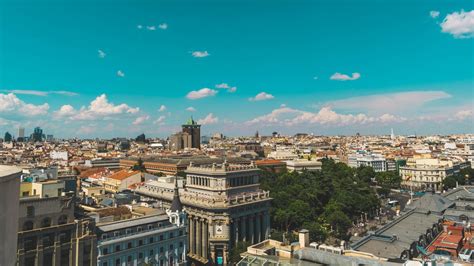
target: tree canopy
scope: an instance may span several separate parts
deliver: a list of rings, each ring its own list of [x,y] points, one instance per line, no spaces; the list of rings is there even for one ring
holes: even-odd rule
[[[379,200],[374,191],[370,186],[371,179],[376,177],[372,168],[368,167],[353,169],[342,163],[336,163],[330,159],[322,159],[322,171],[313,172],[305,171],[301,173],[294,172],[290,173],[286,172],[277,175],[265,174],[261,177],[261,188],[269,191],[273,200],[271,210],[272,225],[274,229],[285,232],[304,228],[310,230],[310,237],[312,241],[322,241],[329,235],[342,239],[346,239],[348,230],[356,219],[366,212],[370,216],[379,205]]]

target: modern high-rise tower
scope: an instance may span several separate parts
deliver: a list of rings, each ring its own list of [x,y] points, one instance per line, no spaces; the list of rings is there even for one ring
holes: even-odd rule
[[[200,129],[201,125],[198,125],[197,122],[194,121],[192,117],[186,122],[187,123],[182,125],[182,132],[184,133],[188,133],[191,137],[191,147],[194,148],[200,149],[200,142],[201,142],[200,138],[201,134],[200,133]]]

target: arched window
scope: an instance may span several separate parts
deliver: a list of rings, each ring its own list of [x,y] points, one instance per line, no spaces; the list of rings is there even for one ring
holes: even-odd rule
[[[67,222],[67,215],[61,215],[58,219],[58,225],[66,224]]]
[[[33,222],[31,221],[26,221],[23,225],[23,226],[22,230],[25,231],[32,230],[34,226]]]
[[[48,217],[44,218],[41,222],[41,226],[42,228],[51,226],[51,218]]]

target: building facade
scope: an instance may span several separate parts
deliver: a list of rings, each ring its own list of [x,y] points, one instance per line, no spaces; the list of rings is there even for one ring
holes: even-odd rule
[[[191,148],[193,148],[200,149],[200,145],[201,139],[200,129],[201,125],[199,125],[194,121],[192,117],[186,122],[187,123],[182,125],[182,132],[185,133],[189,134],[191,137]]]
[[[198,265],[226,265],[229,261],[229,251],[238,241],[246,241],[253,244],[268,238],[270,231],[270,220],[269,211],[271,198],[268,191],[262,191],[259,187],[258,179],[260,170],[253,164],[249,165],[228,164],[225,160],[224,163],[198,166],[191,164],[186,171],[187,174],[185,188],[180,188],[180,197],[188,216],[188,235],[189,249],[188,256],[192,262]],[[135,192],[144,196],[157,199],[164,204],[170,204],[173,196],[173,191],[157,182],[152,181],[136,189]]]
[[[435,159],[410,159],[405,166],[401,166],[399,169],[400,175],[402,179],[402,186],[409,188],[420,189],[432,189],[436,191],[442,190],[442,182],[446,177],[451,176],[459,172],[460,169],[470,166],[466,163],[456,163],[452,161]]]
[[[14,265],[16,260],[17,227],[19,212],[19,207],[18,203],[19,199],[19,193],[21,169],[16,167],[0,165],[0,226],[0,265]]]
[[[372,154],[360,152],[356,153],[348,156],[348,165],[351,167],[356,168],[362,166],[369,166],[373,168],[375,172],[383,172],[387,171],[387,162],[383,155],[377,154]]]
[[[164,213],[156,215],[153,215],[102,224],[97,225],[98,245],[98,254],[97,261],[99,266],[133,266],[142,265],[147,262],[150,265],[167,265],[171,266],[178,265],[186,265],[187,236],[185,223],[179,224],[170,223],[170,217]]]
[[[37,266],[64,265],[81,265],[96,266],[96,251],[97,239],[94,233],[95,224],[93,219],[87,218],[78,218],[74,216],[74,203],[72,197],[49,197],[41,198],[37,196],[25,197],[20,199],[20,209],[18,223],[18,233],[17,258],[16,265],[23,266],[28,266],[33,265]]]

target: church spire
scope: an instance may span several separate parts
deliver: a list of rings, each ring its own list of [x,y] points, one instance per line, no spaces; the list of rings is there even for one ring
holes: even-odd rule
[[[181,201],[180,201],[178,185],[178,179],[179,178],[175,177],[175,185],[173,198],[170,210],[173,212],[180,211],[178,212],[182,211],[183,207]]]

